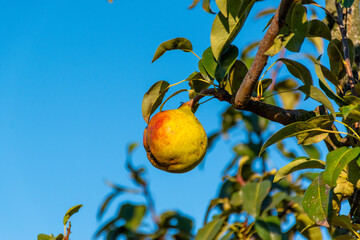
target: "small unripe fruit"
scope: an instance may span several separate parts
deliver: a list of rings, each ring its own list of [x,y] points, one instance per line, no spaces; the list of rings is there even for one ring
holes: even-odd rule
[[[203,127],[191,110],[191,103],[184,103],[180,108],[156,113],[151,119],[148,126],[144,131],[143,143],[144,147],[147,152],[147,156],[153,166],[165,171],[175,173],[181,173],[189,171],[198,165],[204,157],[207,149],[207,144],[208,142],[206,133]]]

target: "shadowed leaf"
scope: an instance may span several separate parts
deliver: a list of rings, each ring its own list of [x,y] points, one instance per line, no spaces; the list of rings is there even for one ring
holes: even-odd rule
[[[168,90],[170,85],[168,82],[164,81],[158,81],[146,92],[143,98],[142,105],[142,114],[144,119],[146,123],[149,123],[149,120],[151,115],[157,108],[161,103],[165,95]]]

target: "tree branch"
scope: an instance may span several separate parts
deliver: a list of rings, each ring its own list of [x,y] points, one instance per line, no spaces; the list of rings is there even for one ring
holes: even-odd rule
[[[344,26],[343,19],[343,9],[340,5],[339,3],[335,3],[337,11],[338,23],[340,30],[343,48],[345,65],[346,72],[348,76],[349,80],[349,83],[351,91],[354,96],[358,96],[358,94],[355,89],[355,84],[354,77],[352,72],[350,58],[348,41],[347,40],[347,35],[346,30]]]
[[[216,89],[210,88],[212,89],[204,89],[201,93],[191,100],[192,107],[202,98],[207,95],[213,96],[221,101],[225,101],[233,105],[236,109],[249,111],[274,122],[277,122],[283,125],[287,125],[294,122],[299,121],[304,121],[315,116],[316,115],[314,111],[308,111],[300,109],[296,110],[286,109],[273,105],[261,102],[255,98],[251,98],[245,108],[241,108],[237,106],[232,103],[232,96],[226,91],[222,89]]]
[[[254,60],[241,85],[233,99],[233,105],[238,109],[245,109],[250,100],[253,91],[259,78],[262,71],[267,63],[268,56],[264,54],[273,44],[275,39],[279,32],[282,26],[285,25],[285,20],[289,9],[294,0],[282,0],[278,9],[264,37],[259,44],[259,48],[257,52]]]

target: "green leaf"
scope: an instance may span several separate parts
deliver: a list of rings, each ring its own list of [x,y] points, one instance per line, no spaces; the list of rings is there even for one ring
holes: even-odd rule
[[[83,205],[78,205],[71,207],[66,213],[63,220],[63,224],[66,225],[67,222],[72,215],[78,212]]]
[[[327,49],[327,53],[329,58],[331,72],[332,72],[336,75],[338,79],[342,79],[344,77],[346,73],[343,62],[344,57],[343,56],[342,48],[342,44],[340,40],[336,39],[332,39],[329,44]]]
[[[230,70],[228,76],[229,76],[229,80],[226,85],[224,89],[232,95],[236,93],[240,86],[242,82],[248,71],[248,69],[245,64],[241,61],[240,60],[236,60],[234,64],[232,66]]]
[[[330,101],[322,91],[315,87],[310,85],[303,85],[298,88],[298,90],[302,91],[305,94],[316,101],[317,101],[324,105],[330,111],[334,118],[336,117],[335,111]]]
[[[216,79],[220,82],[229,71],[235,62],[238,56],[239,52],[237,47],[233,45],[230,45],[228,49],[222,54],[219,60],[219,64],[218,64],[216,69],[215,74]]]
[[[321,88],[326,94],[328,97],[332,99],[340,106],[346,105],[345,101],[341,98],[335,93],[332,90],[326,81],[323,72],[323,70],[328,70],[325,67],[320,64],[320,62],[321,54],[316,61],[315,64],[315,70],[317,75],[319,79],[319,84]],[[332,74],[329,70],[327,73],[328,76]],[[333,76],[332,76],[328,78],[336,77],[334,74]]]
[[[306,8],[300,3],[297,3],[293,4],[289,14],[288,15],[286,19],[287,25],[281,29],[280,33],[286,33],[288,30],[287,31],[288,25],[290,28],[290,34],[288,33],[290,37],[284,41],[283,45],[289,50],[293,52],[299,52],[300,50],[306,35],[307,29],[307,23]]]
[[[309,20],[307,32],[306,36],[309,37],[320,37],[325,39],[329,41],[331,40],[331,32],[328,26],[323,22],[319,20],[315,19],[314,19],[310,21]]]
[[[318,149],[315,145],[301,145],[302,147],[311,159],[312,158],[319,159],[320,157],[320,153]]]
[[[280,181],[283,178],[289,174],[290,174],[296,171],[304,169],[316,168],[323,169],[325,168],[325,162],[321,160],[309,158],[307,157],[298,157],[288,164],[277,171],[276,173],[273,181],[276,182]]]
[[[298,92],[292,91],[290,92],[289,90],[295,89],[299,86],[298,85],[296,81],[292,79],[286,79],[284,80],[279,82],[275,84],[274,90],[278,92],[284,92],[278,95],[280,96],[282,102],[285,109],[294,109],[295,106],[299,103],[301,94]]]
[[[302,133],[306,133],[307,132],[316,130],[317,128],[316,124],[311,123],[307,122],[299,121],[288,125],[281,129],[270,137],[264,144],[261,149],[259,155],[261,155],[266,148],[273,144],[282,140],[286,138],[295,136]]]
[[[184,38],[175,38],[164,42],[160,44],[156,51],[152,60],[152,62],[156,61],[159,58],[167,51],[178,49],[179,50],[183,50],[184,52],[188,52],[193,50],[192,44],[191,43],[188,39]]]
[[[288,59],[284,58],[281,58],[276,61],[280,61],[283,62],[286,66],[289,72],[295,77],[299,79],[306,85],[313,85],[313,81],[310,72],[304,65],[293,60]]]
[[[259,216],[262,204],[267,195],[268,195],[271,188],[271,183],[268,179],[264,181],[260,182],[253,182],[247,183],[241,190],[242,192],[243,202],[247,204],[243,204],[243,210],[254,217],[255,217]]]
[[[173,97],[183,92],[187,92],[189,90],[185,89],[180,89],[182,90],[179,90],[170,95],[161,105],[160,107],[160,111],[162,111],[163,107],[167,101],[171,99]]]
[[[302,204],[303,208],[311,220],[318,225],[322,226],[329,227],[329,220],[331,216],[331,205],[332,193],[330,188],[324,181],[322,173],[309,185],[309,186],[306,190],[303,200]]]
[[[356,0],[339,0],[341,1],[338,0],[337,2],[340,2],[341,6],[345,8],[350,8],[354,2]]]
[[[341,172],[348,164],[351,161],[359,157],[360,151],[360,147],[353,148],[341,147],[331,152],[327,155],[326,162],[326,167],[324,173],[324,179],[325,183],[329,185],[331,187],[335,187],[336,185],[336,181],[339,176]]]
[[[60,234],[53,239],[55,240],[63,240],[64,236],[63,234]]]
[[[264,203],[262,207],[265,209],[262,212],[262,216],[267,216],[265,215],[269,213],[267,212],[274,208],[282,201],[287,197],[287,194],[284,192],[278,192],[276,193],[270,197],[270,202],[265,206],[264,207]]]
[[[222,226],[224,222],[224,220],[220,219],[214,219],[199,230],[195,238],[195,240],[202,240],[206,239],[207,240],[211,240],[215,239],[215,238],[221,229]]]
[[[149,120],[151,115],[157,108],[161,103],[165,95],[168,90],[170,85],[168,82],[164,81],[158,81],[146,92],[143,98],[142,105],[142,114],[144,119],[146,123],[149,123]]]
[[[219,12],[215,18],[212,26],[210,40],[212,49],[215,59],[219,59],[223,52],[229,47],[232,42],[236,37],[244,24],[247,17],[252,7],[256,0],[244,0],[242,1],[234,0],[227,1],[226,14]],[[219,7],[220,10],[224,9],[223,7]]]
[[[44,234],[40,234],[37,236],[37,240],[52,240],[53,237],[49,235]]]
[[[215,74],[218,64],[213,55],[213,53],[211,49],[211,47],[208,47],[203,53],[202,58],[202,62],[208,74],[213,78],[215,78]]]
[[[125,220],[126,221],[125,226],[129,229],[136,231],[136,230],[139,226],[142,220],[146,213],[146,206],[144,205],[134,205],[127,203],[122,206],[119,213],[119,217]]]
[[[341,227],[349,230],[353,233],[358,237],[357,240],[360,237],[358,233],[354,229],[350,219],[348,216],[342,215],[336,216],[338,215],[334,215],[331,220],[331,224],[335,226]]]
[[[257,217],[255,221],[255,229],[257,234],[264,240],[280,240],[282,239],[282,235],[280,225],[280,219],[276,216],[269,216],[265,217]]]
[[[214,13],[211,8],[210,5],[210,0],[203,0],[203,2],[202,6],[205,11],[209,13],[214,14]]]
[[[314,225],[313,221],[309,218],[307,214],[303,213],[303,211],[300,207],[301,211],[296,213],[295,215],[296,219],[296,230],[297,230],[308,239],[315,240],[319,239],[323,239],[322,236],[321,232],[320,227],[308,227]]]
[[[329,133],[328,131],[332,131],[332,125],[334,121],[334,118],[330,115],[321,115],[316,117],[315,117],[306,121],[310,124],[313,124],[317,126],[315,130],[314,128],[313,131],[306,132],[299,134],[296,136],[298,140],[298,144],[307,145],[317,143],[323,140],[327,137]]]
[[[127,149],[127,153],[128,155],[132,153],[133,153],[133,152],[139,145],[140,144],[136,142],[132,142],[134,143],[129,144]]]

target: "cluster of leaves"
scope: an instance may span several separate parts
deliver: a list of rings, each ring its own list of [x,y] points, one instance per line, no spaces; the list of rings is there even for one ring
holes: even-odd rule
[[[157,216],[151,194],[149,190],[148,182],[145,177],[145,169],[141,167],[140,168],[134,167],[131,160],[133,152],[139,144],[134,143],[128,146],[126,167],[136,188],[130,188],[111,183],[107,184],[112,188],[112,192],[106,197],[99,210],[98,218],[101,219],[115,198],[123,194],[135,194],[143,196],[144,200],[144,203],[138,204],[128,202],[120,204],[118,212],[105,223],[97,232],[95,237],[105,236],[109,240],[115,240],[121,237],[134,240],[149,239],[159,240],[171,238],[184,240],[192,238],[193,223],[191,219],[176,211],[167,211]]]
[[[71,216],[78,212],[83,205],[78,205],[71,207],[65,214],[65,215],[63,219],[63,223],[65,231],[64,234],[60,234],[56,236],[55,236],[52,234],[48,235],[44,234],[39,234],[37,237],[38,240],[69,240],[69,236],[71,232],[71,223],[69,220]],[[69,224],[68,229],[67,226],[68,222]]]
[[[325,11],[327,17],[323,20],[317,19],[313,6],[320,7],[314,0],[301,0],[293,3],[285,20],[286,24],[276,37],[274,43],[265,54],[275,57],[280,51],[283,56],[286,51],[299,52],[306,38],[313,44],[319,52],[323,52],[322,41],[328,40],[327,53],[330,65],[330,69],[321,64],[321,56],[306,55],[312,62],[318,82],[314,81],[309,69],[301,63],[289,58],[279,57],[269,69],[276,64],[278,68],[274,70],[272,78],[261,78],[253,94],[260,101],[292,110],[300,100],[300,92],[319,103],[313,114],[304,116],[304,120],[287,125],[265,141],[264,137],[270,130],[268,120],[263,119],[252,113],[240,112],[230,106],[222,115],[222,129],[209,137],[209,145],[220,136],[228,134],[242,122],[249,140],[237,145],[233,149],[235,156],[225,170],[223,183],[217,198],[213,199],[210,203],[204,227],[195,235],[195,239],[288,239],[298,232],[310,239],[322,239],[320,226],[327,228],[330,235],[336,239],[351,239],[360,238],[359,231],[360,209],[358,205],[360,197],[360,138],[357,132],[360,119],[360,98],[353,94],[354,90],[360,94],[360,85],[350,86],[347,69],[351,68],[354,72],[359,73],[358,66],[355,62],[355,48],[350,38],[345,42],[332,37],[332,31],[339,26],[329,23],[328,19],[339,21],[331,12]],[[165,81],[156,82],[144,96],[142,107],[143,119],[148,122],[151,115],[170,98],[181,92],[188,91],[190,100],[210,88],[225,90],[230,96],[236,94],[254,59],[250,53],[259,43],[254,43],[241,51],[232,43],[242,28],[256,0],[215,0],[219,11],[214,20],[210,36],[211,46],[204,51],[198,63],[198,69],[185,79],[189,84],[190,89],[182,89],[172,94],[167,100],[162,101],[172,85]],[[175,38],[161,44],[156,51],[153,62],[167,51],[177,49],[194,53],[191,42],[184,38]],[[280,153],[286,157],[294,160],[276,172],[266,169],[270,160],[267,148],[275,143]],[[308,155],[296,158],[294,153],[286,149],[281,141],[290,137],[296,137],[298,142]],[[312,145],[324,141],[329,151],[325,161],[320,160],[319,151]],[[283,64],[292,76],[284,79],[277,79],[277,74]],[[340,215],[341,205],[346,200],[351,208],[349,215]],[[213,13],[209,1],[203,0],[203,6],[206,11]],[[304,174],[298,174],[294,181],[290,175],[299,170],[305,170]],[[350,7],[353,1],[339,1],[343,7]],[[258,16],[274,14],[273,10],[263,10]],[[340,132],[337,128],[341,125],[346,128],[347,132]],[[307,16],[308,8],[314,13],[311,19]],[[295,219],[296,224],[289,224],[290,218]],[[349,54],[348,60],[344,53],[344,48]],[[196,0],[191,7],[201,2]],[[213,215],[207,223],[208,215]],[[270,25],[270,20],[265,29]]]

